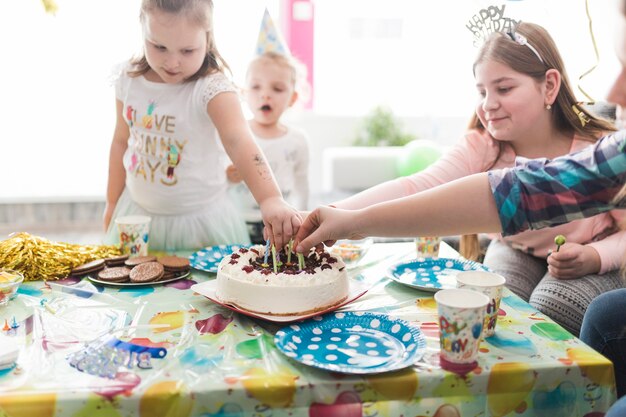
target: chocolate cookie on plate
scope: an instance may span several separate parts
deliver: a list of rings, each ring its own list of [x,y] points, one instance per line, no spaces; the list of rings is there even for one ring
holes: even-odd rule
[[[125,265],[131,267],[131,268],[143,263],[152,262],[156,261],[156,257],[154,256],[138,256],[131,258],[127,259],[124,263]]]
[[[153,261],[139,264],[133,268],[130,273],[130,278],[131,282],[138,283],[146,283],[156,281],[162,277],[164,273],[164,269],[163,265],[157,262]]]
[[[190,268],[190,263],[188,258],[186,258],[175,256],[162,256],[157,259],[157,262],[161,263],[164,267],[165,271],[178,272],[188,271]]]
[[[107,267],[119,266],[123,266],[125,262],[125,261],[129,259],[129,255],[125,254],[120,256],[107,258],[104,260]]]
[[[97,259],[92,261],[78,266],[71,270],[70,275],[75,276],[83,276],[90,273],[96,272],[104,268],[105,264],[104,259]]]
[[[116,267],[106,268],[97,273],[97,278],[102,281],[116,283],[126,282],[129,281],[130,274],[131,270],[127,267],[121,266],[123,267]]]

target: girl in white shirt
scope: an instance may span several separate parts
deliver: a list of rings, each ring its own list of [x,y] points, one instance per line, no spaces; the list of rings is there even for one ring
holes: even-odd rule
[[[220,164],[226,153],[234,163],[259,205],[268,236],[279,247],[286,243],[297,230],[301,222],[300,214],[283,200],[263,154],[255,142],[243,115],[236,90],[223,73],[228,67],[217,50],[213,32],[211,0],[142,0],[140,17],[144,39],[144,54],[124,66],[116,82],[117,121],[110,153],[109,174],[104,222],[109,242],[117,239],[113,217],[133,214],[144,214],[152,217],[150,229],[150,249],[168,251],[199,248],[210,245],[249,242],[245,224],[228,197],[226,176]]]

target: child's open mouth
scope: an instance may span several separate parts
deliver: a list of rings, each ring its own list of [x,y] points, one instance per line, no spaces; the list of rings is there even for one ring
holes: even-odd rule
[[[266,104],[266,105],[261,106],[260,109],[260,110],[264,112],[271,111],[271,106]]]

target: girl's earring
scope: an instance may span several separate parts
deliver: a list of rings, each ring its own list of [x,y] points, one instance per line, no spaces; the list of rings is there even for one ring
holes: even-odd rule
[[[545,108],[547,109],[545,110],[551,110],[552,106],[550,104],[546,104]]]

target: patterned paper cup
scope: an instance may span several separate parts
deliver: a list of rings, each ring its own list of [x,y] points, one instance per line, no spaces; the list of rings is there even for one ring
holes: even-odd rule
[[[477,366],[477,359],[479,345],[481,338],[486,307],[490,299],[482,293],[465,289],[445,289],[437,292],[434,297],[438,307],[440,334],[440,363],[443,368],[458,373],[466,373],[473,369]]]
[[[463,271],[456,275],[457,283],[457,288],[471,290],[479,292],[487,296],[490,300],[486,310],[483,329],[483,337],[494,336],[502,294],[503,288],[506,281],[504,277],[495,273],[486,271]]]
[[[119,217],[115,219],[119,232],[119,238],[123,253],[129,254],[131,257],[138,256],[145,256],[148,254],[149,230],[151,220],[150,216],[135,215],[129,216]]]
[[[429,236],[431,237],[419,237],[415,238],[416,250],[418,258],[425,258],[438,257],[440,242],[441,244],[441,237],[433,236],[435,237]]]

